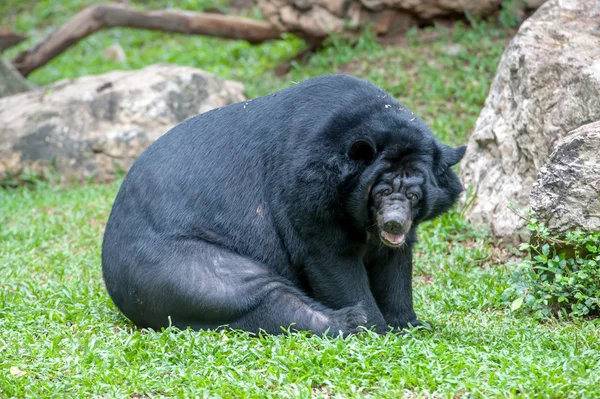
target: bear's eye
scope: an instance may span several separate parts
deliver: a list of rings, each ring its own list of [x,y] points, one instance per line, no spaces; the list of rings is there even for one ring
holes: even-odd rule
[[[407,197],[411,202],[415,202],[418,201],[419,198],[417,194],[412,192],[408,192],[410,193],[407,193]]]
[[[387,196],[391,194],[391,189],[387,188],[383,188],[385,189],[378,190],[375,194],[376,198],[377,197]]]

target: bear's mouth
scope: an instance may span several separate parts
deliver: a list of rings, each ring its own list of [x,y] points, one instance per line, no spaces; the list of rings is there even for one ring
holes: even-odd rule
[[[382,238],[383,243],[391,247],[398,247],[402,245],[405,241],[405,234],[396,234],[384,231],[383,230],[380,234],[381,240]]]

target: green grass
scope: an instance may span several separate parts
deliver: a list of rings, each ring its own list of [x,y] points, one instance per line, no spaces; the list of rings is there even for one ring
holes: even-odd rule
[[[0,230],[0,397],[134,397],[140,395],[179,397],[309,397],[313,394],[338,394],[342,397],[414,397],[435,395],[446,397],[470,393],[475,397],[597,397],[600,384],[600,346],[597,321],[580,323],[551,321],[541,324],[525,316],[511,316],[500,296],[507,284],[508,270],[486,260],[492,255],[501,260],[484,235],[471,229],[455,212],[423,227],[416,262],[416,303],[420,316],[436,323],[436,332],[380,337],[368,334],[343,340],[294,335],[257,339],[238,333],[151,332],[135,330],[113,306],[102,285],[99,255],[103,228],[119,183],[108,185],[84,185],[77,187],[52,187],[43,184],[34,189],[22,188],[0,193]],[[10,375],[11,366],[27,372],[23,375]]]
[[[120,398],[165,397],[257,398],[362,397],[389,398],[454,397],[600,397],[600,320],[564,321],[549,319],[541,322],[525,314],[511,314],[501,295],[509,284],[510,270],[505,264],[513,254],[461,219],[460,209],[421,227],[415,263],[415,301],[419,317],[436,323],[434,333],[413,332],[405,336],[364,334],[344,339],[330,339],[293,334],[288,336],[253,338],[241,333],[221,333],[137,330],[115,309],[102,284],[100,265],[102,232],[120,181],[109,184],[51,185],[44,183],[12,189],[0,189],[0,398],[85,397]],[[255,46],[224,40],[118,29],[94,34],[30,76],[34,83],[45,84],[60,78],[105,72],[114,68],[135,69],[160,61],[196,66],[245,83],[249,97],[265,94],[311,76],[332,72],[348,72],[384,87],[426,120],[442,140],[453,145],[465,143],[484,101],[508,35],[492,23],[482,23],[471,29],[460,25],[451,30],[440,27],[411,31],[407,45],[383,48],[366,34],[353,46],[335,39],[305,64],[295,64],[290,74],[277,79],[271,68],[291,56],[305,44],[294,38]],[[60,2],[40,1],[25,8],[20,1],[8,0],[0,5],[0,23],[13,25],[32,36],[32,41],[10,52],[14,55],[47,32],[48,27],[62,22],[88,2],[73,0]],[[118,40],[128,55],[128,63],[118,66],[101,60],[102,49]],[[180,2],[192,9],[215,7],[207,1]],[[446,55],[448,44],[463,46],[456,56]],[[161,8],[170,2],[153,0],[150,5]],[[437,36],[436,40],[424,42],[424,36]]]

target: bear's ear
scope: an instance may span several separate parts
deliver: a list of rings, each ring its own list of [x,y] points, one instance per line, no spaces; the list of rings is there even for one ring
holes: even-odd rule
[[[453,148],[449,146],[443,144],[439,147],[439,151],[438,156],[439,156],[438,165],[438,174],[443,172],[446,169],[455,165],[461,161],[465,154],[467,146],[462,146],[457,148]]]
[[[348,151],[348,155],[351,160],[358,161],[363,161],[367,163],[371,163],[375,158],[376,153],[376,149],[375,145],[370,140],[360,139],[354,142],[353,142]]]

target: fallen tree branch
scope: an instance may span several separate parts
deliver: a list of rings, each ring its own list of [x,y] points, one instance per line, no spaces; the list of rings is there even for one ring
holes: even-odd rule
[[[239,17],[216,14],[164,10],[146,12],[135,10],[124,5],[107,3],[91,6],[78,13],[70,20],[33,47],[23,52],[12,60],[13,65],[25,76],[45,64],[82,39],[101,29],[116,27],[125,27],[212,36],[225,38],[245,40],[251,43],[259,43],[267,40],[280,39],[281,31],[266,22],[252,20]]]
[[[27,36],[22,35],[15,33],[8,29],[4,28],[0,28],[0,53],[8,48],[18,44],[23,41],[27,39]]]

